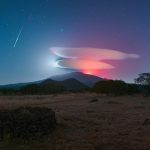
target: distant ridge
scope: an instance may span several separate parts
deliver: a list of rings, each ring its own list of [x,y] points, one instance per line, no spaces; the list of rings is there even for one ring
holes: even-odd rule
[[[18,90],[22,87],[30,84],[40,84],[38,83],[42,82],[42,80],[40,81],[36,81],[23,83],[16,83],[12,84],[0,85],[0,89],[13,89]]]
[[[103,80],[103,79],[97,76],[86,74],[79,72],[73,72],[69,73],[61,75],[57,75],[50,77],[52,79],[58,81],[62,81],[68,79],[73,78],[90,87],[92,86],[97,82]]]
[[[79,81],[73,78],[70,78],[62,81],[58,81],[50,79],[47,79],[43,81],[40,83],[38,84],[41,85],[46,85],[50,84],[61,85],[67,90],[79,90],[86,89],[89,87]]]
[[[69,78],[71,79],[67,79],[63,81],[58,81],[68,90],[83,90],[88,88],[86,85],[75,79],[73,78]]]
[[[27,85],[34,84],[40,85],[45,84],[55,84],[62,85],[68,90],[75,90],[88,89],[86,88],[91,87],[97,82],[103,80],[102,78],[92,75],[85,74],[80,72],[71,72],[73,73],[69,73],[60,75],[53,76],[49,78],[38,81],[24,83],[20,83],[4,85],[0,85],[0,89],[13,89],[18,90]]]

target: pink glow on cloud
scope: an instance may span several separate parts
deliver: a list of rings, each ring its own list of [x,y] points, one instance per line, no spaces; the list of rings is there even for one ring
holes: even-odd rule
[[[87,57],[94,60],[121,60],[129,58],[137,58],[141,57],[137,54],[130,54],[126,53],[116,50],[107,49],[91,48],[73,48],[57,47],[52,47],[51,49],[53,53],[57,55],[58,56],[65,58],[79,58],[86,59]]]
[[[68,68],[83,70],[94,70],[98,69],[96,70],[101,69],[113,69],[114,67],[112,65],[102,62],[94,60],[84,59],[86,60],[82,59],[64,59],[59,61],[58,60],[58,65],[65,68],[65,67]]]
[[[127,59],[138,59],[140,56],[137,54],[127,53],[116,50],[109,49],[91,48],[73,48],[57,47],[53,47],[49,49],[56,55],[61,58],[62,58],[61,60],[57,61],[58,65],[58,67],[63,68],[68,68],[78,70],[84,73],[96,75],[103,74],[107,73],[106,72],[101,70],[107,69],[111,69],[111,70],[117,66],[112,63],[104,62],[105,61],[112,61],[117,60],[119,61]]]

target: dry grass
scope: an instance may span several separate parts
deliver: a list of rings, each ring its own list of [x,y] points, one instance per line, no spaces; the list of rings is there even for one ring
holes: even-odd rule
[[[78,93],[74,94],[67,94],[44,96],[6,96],[8,97],[0,96],[0,109],[11,109],[16,108],[20,106],[44,106],[52,108],[56,113],[57,118],[59,125],[56,130],[50,135],[42,139],[38,139],[30,141],[15,140],[11,141],[5,141],[0,143],[0,150],[65,150],[150,150],[150,125],[143,126],[145,119],[150,118],[150,98],[146,98],[141,96],[134,96],[112,97],[103,96],[95,94],[87,93],[81,94]],[[90,104],[91,100],[96,98],[99,100]]]

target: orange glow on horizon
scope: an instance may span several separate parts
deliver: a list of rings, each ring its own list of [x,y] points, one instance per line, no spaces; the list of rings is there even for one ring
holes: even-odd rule
[[[82,73],[90,75],[100,76],[100,70],[81,70]]]
[[[90,71],[84,71],[85,74],[93,75],[94,74]]]

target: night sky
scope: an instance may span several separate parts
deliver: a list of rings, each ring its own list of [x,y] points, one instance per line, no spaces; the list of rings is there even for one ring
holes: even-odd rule
[[[128,82],[133,82],[133,80],[139,73],[148,72],[150,71],[149,61],[150,55],[150,0],[0,0],[0,84],[4,84],[20,82],[34,81],[46,78],[56,74],[66,73],[72,71],[72,68],[68,69],[55,65],[56,60],[61,59],[51,51],[51,47],[76,48],[87,48],[108,49],[120,51],[129,54],[136,54],[141,57],[135,59],[111,60],[104,60],[103,62],[110,64],[115,67],[112,69],[102,69],[96,70],[94,74],[105,78],[120,79],[124,80]],[[86,51],[85,56],[86,58]]]

